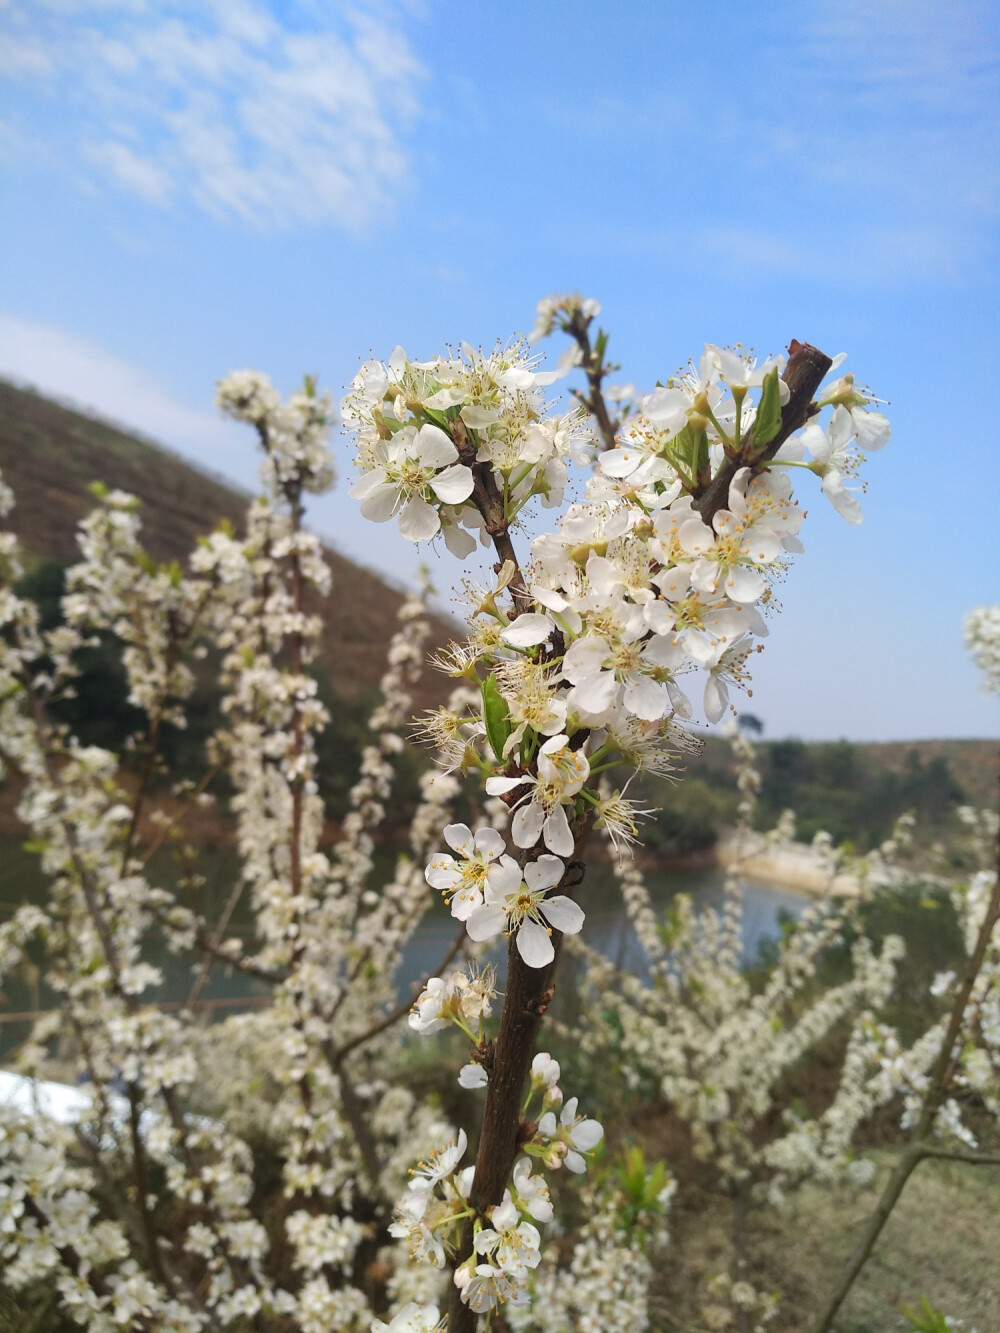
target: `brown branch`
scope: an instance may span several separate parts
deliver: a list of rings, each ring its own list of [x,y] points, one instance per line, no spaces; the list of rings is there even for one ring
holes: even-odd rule
[[[379,1161],[375,1138],[372,1132],[366,1113],[347,1070],[345,1062],[341,1060],[333,1061],[329,1043],[323,1043],[323,1050],[332,1071],[338,1076],[341,1099],[341,1106],[354,1134],[365,1171],[374,1194],[381,1195],[380,1178],[381,1165]]]
[[[470,1202],[480,1215],[500,1202],[519,1148],[521,1093],[532,1057],[538,1028],[552,995],[552,980],[559,957],[560,932],[553,931],[554,958],[545,968],[535,969],[524,963],[517,949],[515,935],[509,941],[506,988],[487,1091],[474,1178],[470,1191]],[[510,559],[516,572],[509,585],[516,612],[530,610],[532,605],[510,537],[502,500],[489,465],[476,462],[475,447],[459,417],[453,425],[455,442],[462,461],[473,469],[474,488],[472,497],[493,540],[501,564]],[[456,1287],[452,1292],[448,1321],[448,1333],[472,1333],[478,1317],[462,1300]],[[473,1252],[473,1226],[471,1220],[464,1225],[455,1260],[456,1268]],[[590,827],[586,821],[577,832],[572,860],[577,859]]]
[[[929,1144],[924,1144],[920,1155],[925,1159],[952,1161],[968,1165],[979,1166],[1000,1166],[1000,1153],[981,1153],[970,1150],[960,1150],[941,1147]]]
[[[76,1131],[77,1142],[84,1153],[120,1223],[136,1244],[142,1244],[142,1226],[132,1209],[117,1187],[117,1183],[101,1156],[97,1144],[77,1126]],[[208,1327],[221,1332],[220,1325],[184,1272],[173,1267],[168,1258],[168,1244],[164,1242],[163,1248],[159,1253],[159,1261],[168,1280],[166,1285],[173,1295],[181,1287]]]
[[[734,1185],[731,1198],[731,1237],[736,1281],[746,1282],[748,1265],[747,1256],[747,1224],[748,1202],[745,1182],[737,1181]],[[740,1333],[750,1333],[750,1313],[745,1307],[740,1306],[737,1312],[737,1326]]]
[[[138,833],[145,799],[155,766],[156,758],[169,691],[169,681],[174,668],[186,646],[190,643],[215,586],[215,576],[207,583],[186,627],[179,626],[172,611],[167,612],[168,644],[164,659],[164,692],[158,700],[150,722],[146,753],[133,803],[131,818],[124,842],[120,874],[126,873]],[[141,864],[146,864],[148,855]]]
[[[522,960],[513,934],[509,940],[506,988],[487,1091],[474,1178],[468,1200],[482,1218],[490,1207],[500,1204],[514,1163],[522,1145],[521,1100],[525,1080],[533,1057],[538,1028],[553,994],[553,980],[559,957],[561,934],[553,930],[554,959],[544,968],[532,968]],[[474,1333],[478,1316],[462,1300],[457,1287],[452,1291],[447,1333]],[[473,1252],[473,1226],[471,1221],[465,1225],[456,1256],[456,1268]],[[578,859],[589,829],[586,825],[578,832],[572,860]]]
[[[222,952],[221,944],[246,882],[244,876],[240,875],[236,880],[221,913],[209,945],[204,951],[205,955],[197,977],[192,987],[185,1007],[192,1007],[198,1000],[209,978],[213,962]]]
[[[50,1241],[64,1266],[88,1285],[97,1297],[103,1300],[109,1299],[113,1294],[107,1282],[86,1263],[72,1244],[68,1243],[60,1245],[54,1241]],[[44,1230],[48,1230],[50,1226],[49,1219],[41,1208],[31,1196],[27,1195],[24,1199],[24,1210]],[[147,1326],[145,1320],[140,1320],[141,1326]]]
[[[504,563],[512,562],[515,573],[508,586],[514,602],[514,616],[531,609],[533,602],[527,588],[509,532],[511,524],[505,513],[503,497],[496,483],[491,463],[477,461],[475,444],[460,417],[451,423],[452,434],[462,464],[471,468],[473,479],[473,490],[471,498],[483,519],[486,530],[492,539],[499,559],[495,569],[498,574]]]
[[[148,1192],[146,1156],[141,1131],[141,1100],[138,1087],[134,1080],[127,1083],[127,1097],[129,1108],[129,1134],[132,1151],[132,1179],[136,1194],[136,1200],[143,1233],[148,1262],[154,1276],[165,1288],[170,1289],[170,1284],[162,1265],[157,1235]]]
[[[742,437],[737,457],[726,457],[715,476],[694,503],[704,522],[710,526],[716,513],[727,506],[730,484],[739,469],[747,465],[755,472],[762,470],[791,435],[802,426],[816,410],[813,404],[814,395],[832,365],[832,359],[812,345],[792,340],[789,349],[789,358],[781,378],[789,388],[789,399],[781,411],[781,424],[775,437],[759,450],[755,445],[753,427]]]
[[[595,353],[590,342],[589,329],[591,319],[578,308],[565,325],[566,331],[576,340],[581,352],[581,366],[587,378],[589,391],[587,395],[578,395],[579,399],[597,421],[606,449],[615,449],[619,421],[611,417],[603,392],[602,385],[608,371],[602,360]]]
[[[274,985],[282,984],[287,978],[283,973],[266,968],[247,959],[230,954],[202,929],[201,924],[196,924],[194,937],[197,948],[203,952],[244,974]],[[168,920],[169,910],[155,903],[148,903],[148,909],[167,929],[174,928]],[[196,1000],[188,1002],[178,1002],[175,1007],[203,1007],[207,1002]],[[170,1007],[165,1004],[160,1004],[161,1008]]]
[[[123,845],[120,869],[120,875],[126,875],[140,824],[145,797],[155,765],[165,702],[161,700],[158,708],[150,723],[146,751],[137,788],[133,800],[131,818]],[[167,657],[167,676],[172,668],[173,654],[171,650]]]
[[[216,1008],[226,1008],[263,1005],[272,1003],[270,996],[225,996],[196,1001],[192,1003],[186,1000],[168,1001],[159,1001],[148,1006],[163,1012],[174,1012],[190,1009],[196,1011],[210,1011]],[[49,1009],[38,1009],[0,1014],[0,1025],[32,1022],[51,1013],[60,1011],[63,1006],[54,1006]]]
[[[81,854],[75,831],[64,811],[60,812],[66,842],[87,910],[99,938],[111,976],[111,988],[129,1014],[139,1013],[140,1006],[136,996],[127,991],[122,982],[122,967],[119,952],[91,881],[90,873]],[[187,1127],[173,1088],[163,1087],[158,1090],[178,1137],[188,1170],[202,1185],[205,1209],[215,1211],[212,1185],[202,1176],[197,1159],[188,1142]],[[32,705],[42,758],[49,781],[56,790],[60,790],[60,778],[47,744],[49,732],[47,720],[37,694],[29,687],[28,692]],[[216,1236],[228,1267],[239,1286],[249,1281],[250,1270],[232,1251],[224,1235],[216,1230]],[[264,1322],[258,1313],[253,1318],[254,1327],[264,1333]]]
[[[221,771],[223,766],[220,761],[209,768],[203,775],[196,787],[191,790],[177,816],[166,825],[147,848],[139,860],[139,869],[144,869],[169,838],[177,834],[194,807],[194,803]]]

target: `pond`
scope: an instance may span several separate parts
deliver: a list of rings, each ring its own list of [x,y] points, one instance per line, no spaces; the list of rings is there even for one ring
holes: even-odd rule
[[[622,905],[620,892],[609,866],[599,863],[588,868],[585,881],[574,895],[587,913],[583,936],[587,943],[621,966],[642,973],[646,967],[645,955]],[[751,964],[757,957],[762,943],[780,936],[780,920],[783,913],[799,916],[809,900],[789,890],[745,880],[743,904],[743,935],[744,961]],[[722,907],[725,873],[715,868],[655,868],[647,872],[646,882],[654,908],[662,917],[677,894],[689,894],[698,910]],[[401,973],[413,979],[435,970],[446,954],[455,935],[456,924],[445,909],[435,905],[406,949]]]
[[[644,955],[621,904],[620,892],[608,865],[599,863],[592,866],[576,895],[587,913],[583,938],[617,963],[641,972],[645,967]],[[437,970],[455,937],[456,925],[438,895],[428,888],[431,907],[405,951],[397,982],[401,999],[423,975]],[[747,963],[755,960],[762,942],[780,935],[780,914],[800,915],[808,900],[784,889],[748,881],[744,888],[743,953]],[[24,850],[21,840],[11,835],[0,835],[0,921],[22,902],[44,903],[48,888],[33,854]],[[647,884],[655,908],[664,913],[677,893],[690,893],[697,908],[718,907],[722,903],[724,876],[720,870],[658,868],[647,872]],[[31,1022],[14,1016],[53,1006],[57,998],[39,981],[17,975],[0,991],[0,1064],[29,1032]],[[216,965],[201,997],[213,1002],[215,1012],[222,1014],[266,999],[267,987]],[[156,997],[173,1004],[189,995],[194,975],[187,961],[154,942],[148,960],[163,970],[164,982]],[[218,911],[228,894],[237,863],[232,852],[207,851],[200,865],[207,882],[203,891],[210,917]],[[249,935],[250,916],[248,903],[235,914],[231,933]],[[389,875],[391,854],[379,857],[382,877]],[[163,883],[171,873],[168,861],[160,869]]]

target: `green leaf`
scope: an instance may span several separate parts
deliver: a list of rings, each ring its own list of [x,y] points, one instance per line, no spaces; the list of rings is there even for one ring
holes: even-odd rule
[[[450,409],[432,409],[422,406],[421,413],[426,420],[442,429],[445,433],[449,433],[450,423],[458,413]],[[387,423],[392,429],[392,421]],[[451,418],[447,415],[451,410]],[[401,422],[400,425],[407,424]]]
[[[693,482],[698,472],[699,462],[703,456],[707,457],[707,435],[704,429],[689,422],[679,433],[668,442],[664,448],[664,455],[674,468]]]
[[[781,420],[780,383],[777,366],[765,378],[754,424],[754,450],[760,450],[776,436],[780,428]]]
[[[948,1323],[943,1313],[932,1306],[926,1297],[921,1297],[920,1311],[916,1311],[909,1307],[901,1306],[900,1311],[910,1322],[913,1328],[918,1333],[949,1333],[949,1329],[953,1326]]]
[[[512,731],[507,704],[499,690],[495,676],[492,672],[483,682],[481,687],[483,708],[483,716],[488,740],[497,760],[503,762],[505,744]]]

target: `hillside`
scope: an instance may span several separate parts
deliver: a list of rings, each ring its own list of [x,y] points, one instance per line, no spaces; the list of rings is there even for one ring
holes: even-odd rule
[[[755,812],[755,825],[762,830],[771,829],[784,809],[794,810],[800,837],[808,841],[820,828],[831,833],[837,841],[850,840],[858,850],[868,849],[889,835],[894,819],[911,810],[917,815],[916,837],[922,845],[954,835],[956,809],[963,804],[995,809],[1000,768],[1000,744],[975,740],[921,740],[888,743],[847,741],[808,743],[792,738],[775,740],[755,738],[761,784]],[[692,852],[711,845],[721,828],[734,819],[737,798],[731,748],[721,737],[708,736],[702,753],[689,759],[685,781],[650,793],[652,803],[662,808],[653,841],[668,853]]]
[[[225,517],[241,531],[248,498],[222,481],[169,452],[98,419],[67,408],[34,393],[0,380],[0,468],[17,501],[9,523],[20,539],[30,561],[56,560],[68,563],[76,558],[75,530],[78,522],[94,505],[87,486],[97,480],[137,495],[142,502],[144,542],[155,559],[185,561],[198,536],[210,532]],[[333,588],[321,610],[325,627],[320,660],[340,695],[350,698],[375,686],[383,670],[388,642],[403,595],[370,571],[327,548],[327,557],[333,572]],[[444,679],[431,673],[423,685],[419,704],[429,705],[446,692]],[[434,643],[443,644],[456,632],[442,617],[434,621]]]

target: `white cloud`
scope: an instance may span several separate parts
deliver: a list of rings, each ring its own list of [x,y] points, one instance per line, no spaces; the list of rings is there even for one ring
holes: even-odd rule
[[[27,320],[0,312],[0,375],[29,384],[44,393],[96,413],[197,458],[209,466],[244,471],[244,458],[248,455],[246,429],[226,420],[212,411],[196,409],[177,401],[157,378],[90,341],[53,326]]]
[[[119,183],[153,204],[164,204],[170,196],[172,184],[170,174],[151,161],[142,157],[126,145],[112,141],[92,146],[90,153],[91,160],[100,166],[104,166]]]
[[[247,0],[183,1],[168,8],[139,6],[126,0],[83,0],[79,3],[27,1],[10,7],[0,67],[32,92],[28,120],[44,121],[44,133],[58,140],[67,167],[86,160],[110,184],[161,207],[186,196],[220,219],[233,218],[266,229],[332,222],[357,231],[389,208],[408,180],[407,131],[420,110],[417,93],[424,72],[396,23],[359,8],[316,6],[305,0],[285,5]]]
[[[258,488],[255,434],[244,425],[178,401],[156,377],[93,342],[59,328],[0,312],[0,376],[28,385],[75,408],[92,412],[167,447],[255,493]],[[394,586],[416,583],[419,566],[427,561],[447,571],[447,558],[439,546],[418,548],[399,537],[394,524],[391,532],[362,519],[357,505],[339,488],[332,494],[309,498],[307,510],[310,525],[347,557],[378,570]],[[440,577],[445,584],[452,576],[444,571]]]
[[[800,37],[792,88],[797,109],[798,142],[793,149],[809,164],[815,179],[846,197],[853,193],[867,214],[887,205],[907,217],[907,228],[925,239],[909,244],[915,257],[931,252],[946,252],[953,267],[958,268],[970,251],[981,249],[980,227],[1000,215],[1000,178],[996,166],[1000,145],[1000,121],[995,93],[1000,61],[996,17],[976,0],[882,0],[874,6],[864,0],[826,0],[811,11]]]
[[[874,5],[868,0],[825,0],[814,8],[805,35],[805,46],[812,59],[834,67],[841,91],[862,99],[882,116],[893,109],[924,106],[943,113],[958,112],[963,115],[995,109],[996,15],[976,0],[881,0]]]

